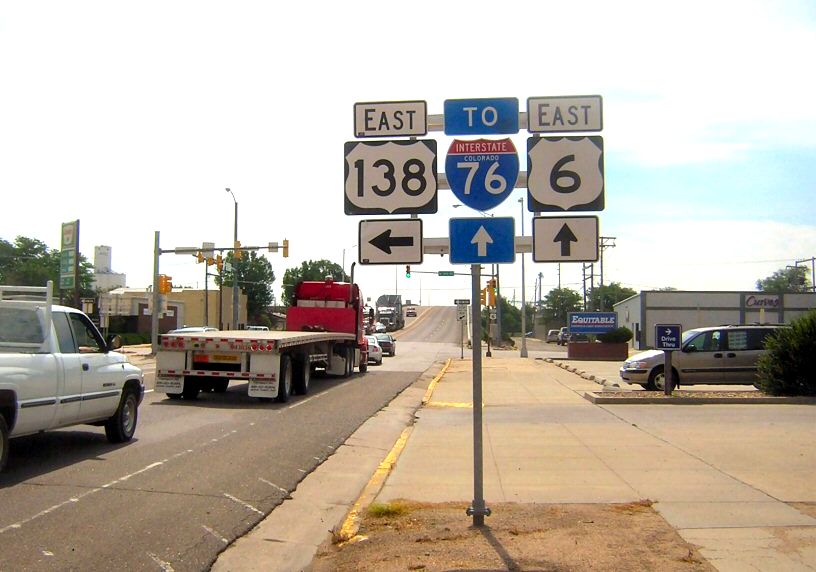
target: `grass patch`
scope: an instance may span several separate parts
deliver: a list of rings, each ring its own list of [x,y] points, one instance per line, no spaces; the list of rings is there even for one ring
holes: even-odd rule
[[[395,502],[385,503],[374,502],[370,505],[367,510],[368,515],[375,518],[385,518],[389,517],[400,516],[411,511],[411,507],[407,503],[396,501]]]

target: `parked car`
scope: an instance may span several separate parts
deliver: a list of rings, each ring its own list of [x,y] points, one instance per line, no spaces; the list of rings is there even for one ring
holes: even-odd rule
[[[378,365],[381,365],[383,361],[383,349],[379,344],[377,339],[374,335],[370,335],[366,337],[368,348],[368,362],[373,362]]]
[[[204,327],[188,326],[184,326],[184,327],[168,331],[167,334],[178,334],[197,333],[201,333],[214,331],[218,331],[218,329],[213,327]]]
[[[390,356],[394,356],[396,351],[396,339],[392,335],[383,333],[379,333],[375,335],[379,344],[382,348],[384,354],[386,353]]]
[[[672,371],[675,385],[714,384],[753,384],[757,382],[757,360],[765,351],[765,339],[784,325],[728,325],[724,326],[696,328],[683,332],[681,340],[681,350],[672,354]],[[664,351],[650,350],[635,355],[624,362],[619,372],[623,381],[630,384],[638,384],[649,390],[664,388]]]
[[[559,329],[557,344],[560,345],[565,345],[569,342],[570,336],[569,332],[568,327],[563,327]]]
[[[549,343],[558,343],[559,331],[558,329],[550,329],[547,334],[546,337],[546,342]]]
[[[406,310],[406,317],[415,317],[417,316],[417,312],[415,307],[408,307]]]

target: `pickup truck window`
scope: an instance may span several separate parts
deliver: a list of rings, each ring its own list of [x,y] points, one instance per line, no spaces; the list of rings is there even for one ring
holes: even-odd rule
[[[52,318],[57,335],[60,351],[61,353],[68,354],[78,353],[78,349],[74,340],[73,334],[68,320],[68,316],[63,312],[52,312]]]
[[[36,309],[30,308],[21,308],[10,307],[6,308],[0,308],[0,341],[12,343],[19,342],[25,344],[41,344],[44,340],[43,332]]]
[[[98,331],[85,315],[72,313],[69,315],[76,343],[80,353],[105,353],[105,342],[99,336]]]

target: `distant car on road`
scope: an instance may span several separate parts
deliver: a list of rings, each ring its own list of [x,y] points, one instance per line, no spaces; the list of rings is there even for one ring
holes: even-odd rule
[[[381,365],[383,361],[383,349],[379,344],[377,338],[373,335],[366,336],[368,348],[368,361],[376,363],[377,365]]]
[[[386,325],[381,322],[376,322],[374,325],[374,332],[377,333],[382,333],[386,332],[387,328]]]
[[[408,307],[406,310],[406,317],[416,317],[417,313],[416,308],[412,307]]]
[[[382,349],[384,354],[388,354],[390,356],[394,356],[396,351],[396,339],[392,335],[384,333],[379,333],[374,335]]]
[[[269,331],[269,329],[267,326],[259,325],[247,325],[245,329],[249,331]]]
[[[558,329],[550,329],[547,334],[546,337],[546,342],[549,343],[558,343],[559,331]]]

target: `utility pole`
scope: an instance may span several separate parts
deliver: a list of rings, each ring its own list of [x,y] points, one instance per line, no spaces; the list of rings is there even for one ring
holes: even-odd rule
[[[801,263],[811,262],[811,290],[816,293],[816,257],[812,257],[808,259],[796,260],[794,265],[797,266]]]
[[[235,266],[232,271],[233,277],[233,321],[231,329],[238,330],[239,303],[239,294],[237,276],[237,259],[240,255],[237,250],[233,252],[233,263]],[[236,199],[230,188],[226,188],[226,191],[232,196],[234,203],[234,247],[237,247],[238,241],[238,204]]]
[[[590,283],[590,293],[594,286],[594,263],[584,263],[582,266],[582,270],[583,274],[582,278],[583,298],[583,308],[585,312],[587,309],[587,279]],[[587,269],[590,272],[587,275]]]
[[[599,237],[600,243],[600,287],[601,291],[599,311],[604,311],[604,298],[603,294],[604,278],[603,253],[606,248],[613,248],[616,246],[614,242],[617,237],[606,237],[603,236]]]

